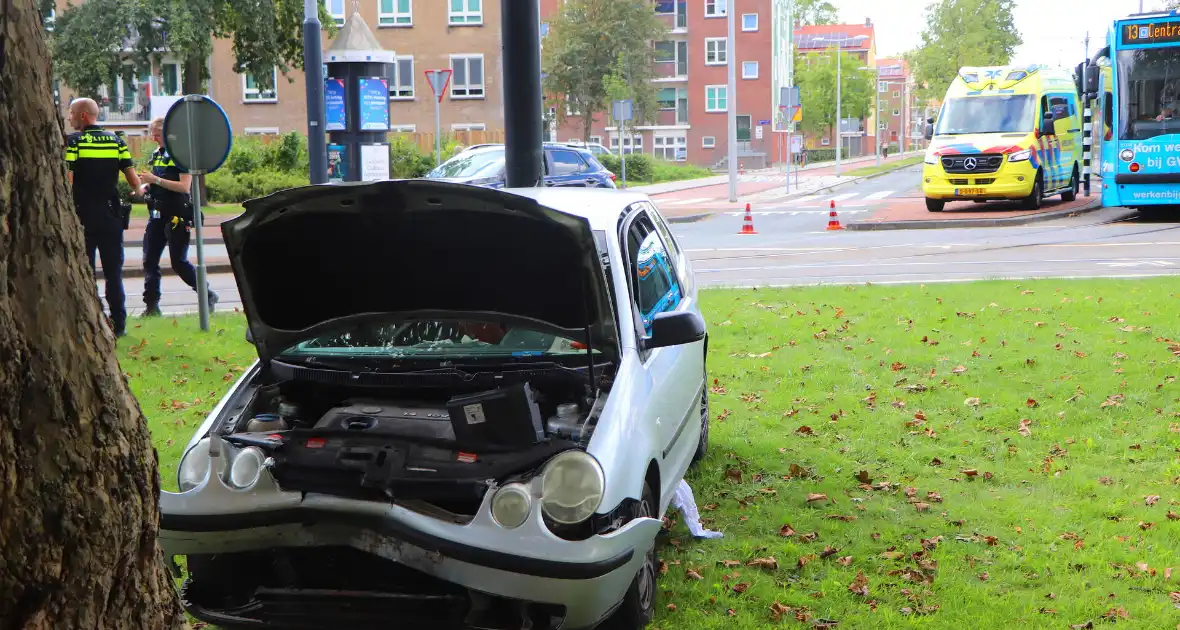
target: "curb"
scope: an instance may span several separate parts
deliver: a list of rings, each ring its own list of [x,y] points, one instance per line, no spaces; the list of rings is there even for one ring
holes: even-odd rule
[[[894,173],[897,171],[914,166],[918,166],[921,164],[908,164],[906,165],[884,170],[874,174],[856,177],[856,178],[808,191],[794,192],[783,198],[777,202],[786,202],[801,197],[812,195],[818,193],[833,192],[851,186],[859,184],[864,181],[870,180]]]
[[[676,224],[693,223],[701,221],[715,216],[718,213],[708,212],[700,213],[671,218],[664,218],[669,223]]]
[[[720,182],[708,182],[704,180],[726,177],[723,173],[710,178],[703,178],[696,180],[684,180],[685,186],[674,190],[668,190],[656,193],[651,193],[636,189],[648,186],[660,186],[657,184],[629,187],[625,190],[629,192],[638,192],[649,196],[667,194],[700,188],[715,186],[727,183],[727,179]],[[815,163],[802,168],[800,172],[804,172],[834,166],[835,161]],[[910,157],[923,155],[924,151],[916,152],[910,151],[900,156]],[[873,160],[872,156],[857,162],[843,162],[843,164],[857,164]],[[879,175],[893,171],[884,171]],[[776,168],[775,173],[780,172]]]
[[[214,274],[232,273],[232,267],[227,260],[216,260],[206,264],[206,275]],[[123,279],[144,277],[144,270],[142,266],[129,267],[125,266],[123,270]],[[176,276],[170,265],[166,265],[167,259],[161,260],[161,276],[168,277]],[[104,275],[100,263],[95,273],[95,279],[100,280],[104,279]]]
[[[1102,209],[1101,198],[1095,198],[1090,203],[1074,209],[1050,211],[1038,214],[1015,217],[989,218],[896,221],[892,222],[850,222],[845,226],[845,230],[862,231],[905,230],[910,229],[934,229],[1017,226],[1086,214]]]

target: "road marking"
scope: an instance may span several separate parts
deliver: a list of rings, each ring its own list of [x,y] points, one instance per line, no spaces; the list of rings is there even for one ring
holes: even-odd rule
[[[839,202],[856,197],[860,194],[858,193],[844,193],[846,194],[837,195],[830,198],[830,201]]]
[[[776,216],[787,215],[791,216],[806,215],[824,215],[828,214],[828,210],[800,210],[756,211],[751,211],[751,216]],[[735,217],[745,217],[745,210],[741,211],[732,211],[721,213]],[[865,209],[848,209],[839,211],[845,214],[856,214],[868,211]],[[863,206],[856,206],[856,208],[863,208]]]
[[[658,205],[685,205],[715,201],[715,198],[692,198],[690,199],[672,199],[666,200],[658,199],[654,201]]]
[[[1137,261],[1111,262],[1099,262],[1100,265],[1112,267],[1133,267],[1146,266],[1167,267],[1174,266],[1174,263],[1163,260],[1139,260]]]
[[[894,191],[881,191],[867,195],[864,200],[879,200],[888,197],[894,193]]]

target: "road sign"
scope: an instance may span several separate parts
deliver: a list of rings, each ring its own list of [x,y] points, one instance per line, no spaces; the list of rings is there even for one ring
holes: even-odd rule
[[[426,70],[425,74],[436,98],[435,109],[435,125],[436,165],[441,164],[441,103],[452,75],[452,70],[448,69],[437,69],[433,70]]]
[[[800,92],[798,86],[793,86],[789,87],[780,87],[780,106],[784,106],[791,107],[800,105]]]
[[[802,105],[796,105],[792,107],[792,112],[790,120],[793,122],[802,122]]]
[[[755,139],[761,140],[763,137],[763,126],[760,124],[755,127]]]
[[[165,116],[163,128],[163,140],[166,151],[175,163],[192,175],[200,175],[217,170],[226,161],[232,145],[233,135],[229,120],[224,111],[216,102],[204,95],[187,95],[172,105]],[[199,324],[202,331],[209,331],[209,315],[208,290],[205,261],[203,249],[201,200],[199,178],[193,176],[191,188],[197,261],[196,272],[198,300]]]
[[[792,136],[791,141],[791,145],[790,149],[792,154],[798,154],[802,152],[803,140],[802,136]]]
[[[434,70],[426,70],[425,74],[432,89],[437,101],[441,103],[442,100],[452,75],[452,70],[448,69],[438,69]]]
[[[759,120],[757,124],[760,125],[767,125],[771,124],[771,120]]]
[[[628,121],[632,119],[632,102],[629,98],[625,100],[615,100],[612,104],[612,116],[617,121]]]

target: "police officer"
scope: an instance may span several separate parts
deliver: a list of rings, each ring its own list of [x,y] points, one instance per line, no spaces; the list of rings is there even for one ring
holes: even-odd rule
[[[96,249],[103,268],[107,303],[114,332],[119,338],[125,334],[126,312],[122,278],[123,254],[123,234],[129,218],[118,195],[117,183],[120,171],[134,192],[140,189],[140,181],[134,169],[129,149],[121,137],[98,126],[99,107],[92,99],[82,98],[72,102],[68,111],[70,126],[77,131],[68,136],[65,156],[76,210],[82,224],[88,259],[93,272],[96,265]]]
[[[143,239],[143,261],[145,276],[145,287],[143,297],[146,307],[144,316],[160,316],[161,279],[160,261],[165,245],[169,250],[172,269],[189,286],[196,289],[196,271],[187,256],[194,216],[189,194],[193,177],[174,163],[163,145],[163,118],[156,118],[149,124],[150,137],[160,146],[151,157],[151,171],[140,174],[149,207],[150,217]],[[208,302],[211,308],[219,301],[219,295],[209,289]]]

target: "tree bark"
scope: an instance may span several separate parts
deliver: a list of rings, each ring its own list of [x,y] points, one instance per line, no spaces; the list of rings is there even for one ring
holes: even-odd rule
[[[182,628],[185,624],[174,588],[157,545],[159,480],[157,460],[142,413],[118,366],[113,336],[99,308],[94,279],[87,262],[80,225],[73,210],[63,159],[62,122],[51,97],[49,53],[40,26],[37,0],[0,0],[0,628],[57,630],[74,628],[130,630]]]

